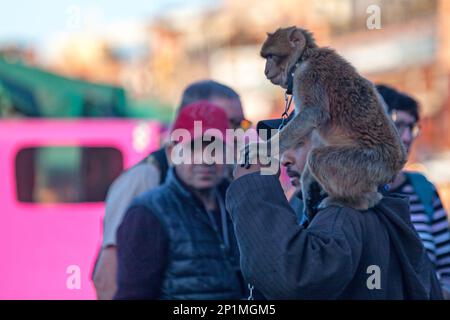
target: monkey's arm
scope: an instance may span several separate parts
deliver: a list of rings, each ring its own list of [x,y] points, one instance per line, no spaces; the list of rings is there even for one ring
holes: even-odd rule
[[[270,143],[275,142],[275,139],[279,139],[279,150],[280,154],[292,147],[306,138],[312,131],[316,127],[314,119],[315,119],[317,111],[312,107],[303,110],[292,119],[285,127],[280,130],[278,134],[271,138]]]
[[[313,130],[329,119],[329,109],[328,96],[325,90],[325,86],[318,72],[306,65],[300,68],[294,77],[294,101],[296,105],[296,111],[300,110],[290,122],[268,141],[266,143],[270,151],[270,156],[275,157],[280,155],[288,149],[303,141]],[[264,155],[256,153],[257,147],[251,144],[242,149],[240,159],[244,160],[243,166],[247,167],[252,163],[256,163],[256,158]]]
[[[279,150],[280,154],[303,140],[317,127],[328,120],[329,116],[328,100],[327,95],[322,84],[314,81],[314,77],[310,77],[306,74],[304,75],[299,75],[302,79],[297,92],[294,96],[297,110],[300,110],[290,122],[285,127],[281,129],[279,133],[271,139],[279,139]]]

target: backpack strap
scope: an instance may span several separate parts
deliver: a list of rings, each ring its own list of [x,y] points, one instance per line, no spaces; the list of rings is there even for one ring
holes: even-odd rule
[[[434,210],[433,205],[433,198],[435,189],[433,184],[423,175],[417,172],[404,172],[407,177],[411,183],[414,189],[418,196],[421,203],[423,204],[430,223],[432,223],[433,219]]]
[[[160,172],[160,184],[164,184],[169,169],[169,165],[166,153],[165,148],[161,148],[153,152],[144,159],[143,158],[143,162],[145,162],[153,164],[157,166]]]

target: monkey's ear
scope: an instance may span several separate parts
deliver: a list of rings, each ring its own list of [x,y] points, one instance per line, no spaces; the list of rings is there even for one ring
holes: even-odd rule
[[[306,41],[305,37],[300,29],[294,27],[288,31],[288,36],[289,42],[292,48],[299,47],[297,46],[304,47],[306,42]]]

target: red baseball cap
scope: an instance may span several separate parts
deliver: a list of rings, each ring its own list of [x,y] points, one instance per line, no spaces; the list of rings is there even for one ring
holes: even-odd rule
[[[229,120],[225,111],[218,106],[207,101],[202,100],[193,103],[186,106],[181,109],[171,128],[171,134],[178,129],[184,129],[188,131],[190,135],[190,139],[187,141],[183,141],[183,136],[178,137],[179,140],[174,140],[177,142],[188,142],[206,135],[209,136],[213,136],[224,141],[226,140],[226,129],[230,128]]]

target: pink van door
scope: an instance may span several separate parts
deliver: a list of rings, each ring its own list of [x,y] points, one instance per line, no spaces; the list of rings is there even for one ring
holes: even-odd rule
[[[155,122],[118,119],[83,120],[0,120],[0,299],[95,299],[96,295],[91,278],[96,256],[100,246],[104,208],[104,201],[108,187],[122,170],[138,162],[159,145],[160,137],[160,126]]]

